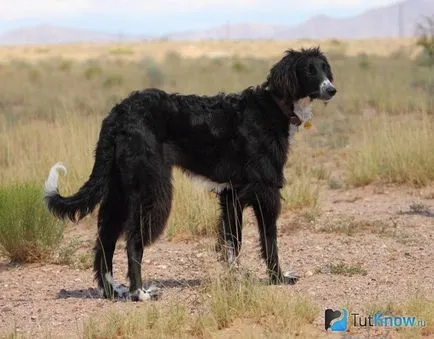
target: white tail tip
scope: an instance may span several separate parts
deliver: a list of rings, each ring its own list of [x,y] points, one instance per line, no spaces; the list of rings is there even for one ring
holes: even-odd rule
[[[58,189],[58,181],[59,175],[58,170],[61,170],[65,176],[67,172],[66,168],[63,163],[59,162],[58,162],[50,169],[47,180],[46,181],[44,186],[44,190],[45,196],[49,196],[54,194],[57,193]]]

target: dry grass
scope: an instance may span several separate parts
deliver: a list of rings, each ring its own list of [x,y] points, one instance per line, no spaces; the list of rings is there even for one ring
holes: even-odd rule
[[[93,253],[89,251],[88,245],[85,247],[87,251],[83,252],[84,251],[78,252],[84,245],[82,241],[78,238],[74,238],[65,245],[59,248],[58,253],[57,259],[54,261],[58,264],[63,265],[67,265],[72,268],[86,270],[92,267],[93,261]]]
[[[319,313],[319,308],[313,305],[307,298],[297,294],[289,294],[283,290],[270,288],[249,277],[237,278],[233,276],[228,276],[211,282],[203,288],[200,298],[200,306],[193,307],[188,305],[172,304],[168,307],[151,305],[146,305],[142,310],[129,313],[112,313],[102,319],[98,317],[90,319],[85,325],[84,338],[170,338],[175,336],[183,338],[189,338],[230,337],[234,338],[257,337],[280,337],[307,336],[320,333],[310,326]],[[233,331],[234,327],[245,328],[241,335],[239,330]]]
[[[370,233],[382,235],[389,234],[394,230],[396,230],[398,226],[393,220],[389,221],[377,220],[361,219],[357,219],[353,217],[343,216],[334,216],[320,221],[313,224],[313,228],[315,232],[334,233],[340,234],[344,234],[350,236],[354,235],[358,233]]]
[[[43,204],[41,190],[38,186],[29,184],[22,184],[5,187],[0,187],[0,253],[7,256],[13,262],[37,262],[46,261],[53,253],[61,241],[63,232],[63,225],[51,215],[49,213]]]
[[[380,56],[388,56],[401,54],[413,57],[415,39],[377,39],[355,40],[326,40],[314,41],[306,39],[294,41],[209,41],[189,42],[157,41],[111,44],[76,44],[52,46],[13,46],[0,48],[0,59],[5,60],[23,60],[34,61],[62,57],[80,61],[91,59],[124,58],[136,61],[145,56],[151,56],[159,60],[163,60],[167,53],[175,51],[185,58],[211,57],[221,57],[234,56],[241,57],[272,58],[280,56],[283,51],[289,48],[309,47],[313,45],[320,45],[332,55],[340,55],[354,56],[364,53]]]
[[[62,193],[68,193],[77,189],[89,174],[93,164],[93,153],[100,127],[101,117],[84,117],[72,112],[65,112],[63,117],[58,118],[56,122],[50,122],[35,120],[15,125],[0,134],[0,162],[2,170],[0,172],[0,184],[4,185],[13,182],[39,182],[41,187],[51,166],[58,161],[64,161],[68,169],[68,174],[60,183],[60,189]]]
[[[222,90],[233,92],[263,81],[270,66],[286,48],[317,45],[316,41],[294,42],[208,42],[190,43],[156,42],[129,44],[89,46],[85,45],[65,46],[0,48],[0,58],[11,62],[0,65],[0,75],[9,80],[0,84],[0,187],[35,181],[40,188],[50,167],[56,161],[65,161],[69,171],[68,176],[60,179],[60,190],[64,195],[74,192],[87,179],[93,164],[93,152],[102,119],[114,103],[134,89],[155,86],[184,93],[212,94]],[[414,54],[411,40],[325,41],[320,43],[331,57],[339,91],[337,98],[326,107],[316,104],[313,130],[298,135],[286,169],[287,184],[283,191],[283,209],[300,212],[311,221],[313,231],[353,235],[360,231],[400,237],[400,227],[392,222],[378,222],[370,220],[335,219],[319,223],[320,192],[344,187],[343,176],[350,185],[363,185],[377,180],[422,185],[434,180],[433,129],[434,95],[434,69],[422,68],[410,59]],[[252,278],[226,277],[212,281],[199,291],[198,304],[145,304],[143,309],[127,313],[119,312],[92,318],[86,322],[83,336],[87,338],[252,337],[316,337],[322,333],[311,325],[320,312],[308,299],[279,287],[264,286]],[[189,182],[179,171],[174,171],[174,200],[167,235],[172,239],[194,238],[212,233],[218,214],[217,202],[212,194]],[[60,250],[58,261],[73,267],[89,267],[89,257],[79,255],[80,244],[71,242]],[[395,308],[428,320],[433,318],[432,302],[418,300]],[[337,274],[365,274],[363,267],[346,265],[327,268]],[[431,325],[418,334],[433,335]],[[358,55],[368,50],[373,55]]]
[[[207,235],[211,235],[214,233],[216,224],[218,219],[218,207],[217,200],[214,193],[209,192],[198,184],[194,183],[178,170],[175,170],[173,178],[174,192],[174,198],[172,208],[172,212],[169,219],[167,234],[169,238],[181,239]]]
[[[363,276],[367,275],[367,271],[360,263],[354,264],[347,264],[343,262],[341,262],[337,264],[330,263],[323,268],[318,268],[315,273],[327,273],[331,274],[348,276],[350,277],[356,275],[363,275]]]
[[[351,154],[348,162],[347,177],[349,183],[356,186],[365,185],[377,180],[383,180],[396,183],[408,183],[420,186],[434,180],[434,153],[432,149],[434,142],[434,121],[430,115],[414,113],[405,117],[391,117],[383,114],[362,123],[362,137],[355,142],[359,144]]]
[[[11,80],[0,85],[0,186],[26,182],[36,182],[42,184],[51,165],[58,161],[66,162],[69,176],[60,179],[60,193],[69,194],[77,190],[88,176],[93,164],[93,152],[102,119],[115,102],[126,96],[131,90],[155,85],[169,91],[179,91],[185,93],[211,94],[223,90],[233,92],[263,81],[270,66],[288,46],[316,45],[317,42],[304,41],[295,43],[251,42],[216,42],[192,44],[159,42],[111,46],[51,46],[42,53],[33,47],[1,49],[17,56],[27,54],[29,62],[16,59],[0,67],[0,74]],[[345,185],[332,174],[333,167],[346,168],[347,180],[351,185],[362,185],[379,179],[391,181],[423,184],[433,179],[432,135],[434,104],[432,93],[433,70],[425,69],[410,61],[404,52],[389,59],[365,55],[353,57],[356,44],[366,47],[370,42],[326,41],[323,47],[330,52],[340,95],[326,107],[315,104],[314,130],[301,132],[290,156],[286,170],[287,184],[283,191],[283,209],[317,214],[320,206],[320,194],[326,187],[341,188]],[[177,239],[191,238],[212,233],[217,219],[218,205],[212,194],[189,182],[180,172],[174,172],[174,201],[167,236]],[[390,42],[390,44],[409,46],[408,41]],[[31,56],[33,52],[43,59],[37,62]],[[230,54],[218,56],[218,50],[223,50]],[[201,56],[195,60],[183,57]],[[327,160],[327,166],[320,165]],[[73,57],[82,53],[82,57]]]
[[[407,316],[413,316],[420,320],[424,320],[428,326],[419,328],[398,329],[399,338],[413,338],[432,337],[434,334],[434,324],[432,320],[434,319],[434,301],[421,296],[418,296],[404,302],[392,302],[387,304],[379,303],[373,303],[366,308],[366,313],[373,315],[378,312],[382,313],[384,315]]]

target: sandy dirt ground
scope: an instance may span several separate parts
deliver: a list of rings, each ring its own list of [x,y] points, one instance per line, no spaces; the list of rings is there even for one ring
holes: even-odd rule
[[[389,302],[397,302],[420,296],[434,300],[434,186],[423,189],[369,186],[364,188],[344,190],[327,190],[323,193],[320,216],[313,221],[290,213],[283,214],[279,221],[279,241],[281,262],[284,269],[296,271],[302,278],[295,286],[269,286],[307,295],[320,309],[346,307],[361,313],[373,304],[385,305]],[[95,315],[99,316],[111,310],[140,309],[144,304],[128,302],[115,302],[102,299],[97,295],[91,269],[75,269],[65,265],[45,264],[12,265],[3,257],[0,261],[0,328],[3,333],[14,331],[39,337],[48,335],[77,338],[82,335],[83,321]],[[213,249],[213,238],[187,242],[172,242],[162,239],[145,251],[143,267],[145,281],[152,281],[162,287],[162,298],[155,303],[165,303],[182,302],[193,308],[198,299],[199,285],[222,268]],[[265,268],[258,255],[258,234],[250,212],[245,225],[241,261],[242,265],[261,277],[265,277]],[[67,228],[64,243],[77,236],[87,245],[83,250],[90,251],[95,232],[94,219],[88,219],[82,224]],[[361,231],[350,235],[329,230],[323,225],[335,225],[343,220],[356,220],[362,225],[368,220],[372,223]],[[360,264],[368,274],[349,276],[331,274],[327,270],[328,264],[340,262],[352,265]],[[126,284],[126,257],[121,242],[115,254],[115,280]],[[313,324],[323,329],[323,310]],[[387,230],[379,233],[371,230],[376,225],[387,225]],[[416,211],[409,206],[415,202],[424,205],[423,211]],[[369,335],[361,331],[360,336]]]

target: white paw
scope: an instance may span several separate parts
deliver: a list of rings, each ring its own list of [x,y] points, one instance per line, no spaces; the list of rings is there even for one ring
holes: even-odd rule
[[[283,274],[285,281],[286,284],[290,284],[291,285],[296,283],[299,279],[299,277],[295,272],[291,271],[288,271]]]
[[[132,301],[140,301],[157,300],[161,295],[161,290],[157,287],[155,285],[151,285],[149,288],[145,289],[139,289],[133,292],[130,292],[127,299],[131,300]]]
[[[117,292],[117,297],[120,298],[126,298],[128,296],[129,290],[126,285],[121,284],[114,287],[114,290],[116,294]]]

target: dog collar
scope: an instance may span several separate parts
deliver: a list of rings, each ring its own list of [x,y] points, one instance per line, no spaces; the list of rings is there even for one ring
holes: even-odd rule
[[[288,106],[283,100],[278,99],[275,95],[271,94],[272,97],[274,101],[278,106],[283,113],[288,117],[289,121],[289,123],[298,127],[302,124],[302,122],[298,116],[294,113],[293,109]]]

